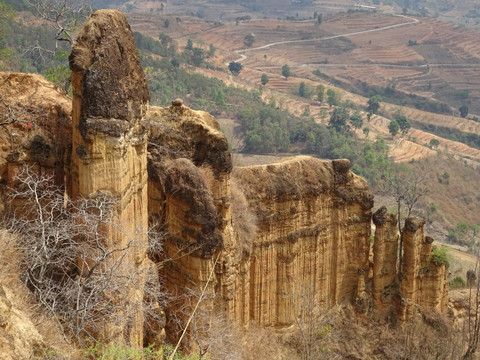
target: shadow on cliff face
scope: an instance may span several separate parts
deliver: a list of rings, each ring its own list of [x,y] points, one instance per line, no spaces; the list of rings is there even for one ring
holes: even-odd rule
[[[248,257],[252,253],[253,243],[257,234],[257,218],[253,210],[250,208],[249,203],[238,182],[233,177],[231,184],[232,223],[237,237],[236,242],[237,254],[240,258],[245,256]]]
[[[197,168],[190,160],[183,158],[172,160],[150,161],[148,165],[149,175],[163,199],[163,209],[155,209],[162,214],[159,226],[167,229],[167,238],[173,240],[182,248],[188,247],[188,252],[194,256],[208,257],[223,246],[221,234],[219,230],[219,220],[212,195],[201,169]],[[167,220],[173,213],[177,214],[176,218]]]
[[[172,161],[166,170],[165,189],[168,201],[170,206],[187,207],[184,219],[185,221],[179,233],[169,233],[173,238],[179,242],[183,242],[187,239],[194,239],[196,244],[200,249],[194,252],[203,257],[210,257],[217,250],[223,246],[221,233],[218,228],[219,222],[213,199],[211,194],[200,170],[188,159],[181,158]],[[177,204],[177,202],[182,202],[182,204]]]
[[[194,111],[183,105],[182,99],[172,100],[172,106],[164,108],[151,107],[148,116],[150,126],[148,171],[151,187],[155,188],[162,200],[157,202],[151,210],[162,214],[160,220],[167,231],[167,237],[179,244],[182,249],[188,244],[189,251],[196,247],[191,255],[206,258],[224,247],[222,232],[225,225],[224,214],[228,195],[224,189],[228,188],[227,184],[232,166],[231,157],[225,136],[221,133],[217,122],[210,114],[200,111]]]

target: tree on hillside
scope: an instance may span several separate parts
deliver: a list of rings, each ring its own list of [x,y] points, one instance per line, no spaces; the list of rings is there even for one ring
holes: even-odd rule
[[[345,132],[349,130],[349,126],[347,122],[349,118],[349,110],[346,108],[341,106],[335,108],[332,113],[329,122],[329,126],[335,128],[337,132],[341,132],[339,133]]]
[[[325,92],[325,87],[322,85],[318,85],[316,89],[317,91],[317,99],[321,104],[324,100]]]
[[[432,138],[429,143],[429,147],[432,149],[436,149],[440,145],[440,141],[438,139]]]
[[[467,105],[462,105],[462,107],[461,105],[459,109],[460,115],[463,119],[464,118],[468,115],[469,109]]]
[[[212,97],[215,104],[219,106],[224,107],[226,106],[225,100],[225,96],[223,91],[221,87],[217,90],[215,87],[212,91]]]
[[[251,47],[255,40],[255,35],[252,33],[247,34],[244,38],[244,42],[247,46]]]
[[[354,128],[359,129],[363,126],[363,119],[360,113],[356,112],[350,116],[350,122]]]
[[[235,76],[238,76],[242,69],[243,69],[243,65],[239,62],[235,62],[233,61],[229,63],[228,68],[231,73]]]
[[[304,82],[301,82],[299,86],[298,93],[300,97],[307,97],[307,90],[306,86]]]
[[[0,2],[0,41],[5,35],[6,31],[5,27],[7,22],[10,20],[14,19],[16,16],[16,11],[9,5],[3,2]]]
[[[338,105],[340,101],[339,95],[333,89],[329,89],[326,91],[327,99],[327,103],[329,104],[330,108],[334,105]]]
[[[367,136],[367,139],[370,131],[369,127],[364,127],[362,130],[366,138]]]
[[[212,57],[214,56],[217,49],[216,48],[213,44],[209,44],[208,57]]]
[[[187,39],[187,43],[185,47],[186,50],[192,50],[193,52],[193,43],[192,39]]]
[[[158,318],[154,312],[150,313],[156,305],[151,301],[149,309],[144,308],[145,304],[134,303],[127,297],[114,295],[124,293],[125,289],[138,287],[145,275],[144,270],[136,267],[129,262],[134,253],[146,251],[145,246],[138,241],[138,234],[132,234],[132,238],[124,245],[106,246],[112,241],[104,236],[104,228],[115,228],[118,232],[122,232],[122,225],[114,220],[116,200],[107,194],[97,193],[88,198],[75,201],[65,198],[63,189],[55,186],[53,176],[39,176],[32,168],[25,167],[15,178],[16,189],[12,189],[8,206],[12,206],[3,225],[17,236],[17,246],[20,251],[19,259],[22,278],[39,303],[48,310],[57,321],[62,324],[69,336],[79,341],[86,338],[93,338],[101,331],[105,323],[123,326],[128,319],[143,311],[152,319]],[[157,300],[161,293],[156,281],[149,290],[147,287],[145,295]],[[161,240],[157,241],[152,238],[153,249],[160,252]]]
[[[196,47],[194,47],[192,52],[191,61],[193,65],[199,67],[202,65],[203,61],[206,56],[206,54],[204,50],[200,48]]]
[[[173,43],[173,38],[166,34],[162,32],[160,32],[158,37],[160,41],[163,46],[168,46]]]
[[[320,24],[321,24],[323,19],[323,15],[322,14],[318,14],[317,19],[317,23]]]
[[[282,71],[282,75],[286,78],[284,79],[288,79],[288,76],[289,78],[291,74],[289,65],[288,64],[284,64],[286,65],[283,65],[281,71]]]
[[[263,75],[262,73],[261,80],[261,84],[265,86],[269,81],[269,79],[268,75],[264,73]]]
[[[406,135],[411,127],[411,124],[410,124],[405,116],[400,114],[397,114],[394,118],[394,119],[397,123],[399,127],[399,128],[403,135]]]
[[[2,61],[5,68],[8,68],[8,64],[12,61],[13,49],[6,47],[3,40],[7,34],[7,28],[6,24],[11,20],[15,18],[16,13],[12,7],[0,1],[0,70],[7,70],[2,68]]]
[[[373,95],[368,101],[368,105],[366,111],[373,114],[378,114],[378,111],[380,107],[380,102],[383,101],[382,97],[378,95]]]
[[[392,119],[389,124],[388,127],[390,133],[394,138],[397,135],[400,128],[398,122],[394,119]]]

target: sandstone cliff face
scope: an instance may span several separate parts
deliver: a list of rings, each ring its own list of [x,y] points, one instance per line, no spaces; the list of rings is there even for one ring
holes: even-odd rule
[[[195,254],[202,258],[208,258],[222,247],[224,239],[227,235],[230,216],[229,207],[231,160],[227,142],[215,119],[207,113],[192,110],[184,106],[179,99],[168,108],[151,108],[149,115],[151,128],[149,137],[150,145],[149,177],[152,191],[158,194],[152,197],[158,203],[150,208],[150,214],[156,214],[158,221],[163,222],[168,219],[166,223],[169,239],[196,247]]]
[[[7,287],[0,280],[0,354],[1,358],[7,360],[28,359],[37,356],[41,356],[42,350],[45,346],[45,340],[30,318],[30,314],[26,312],[19,306],[19,302],[11,288]]]
[[[373,215],[376,231],[373,252],[373,292],[368,286],[370,238],[373,198],[365,181],[352,173],[347,160],[324,161],[308,157],[296,157],[278,164],[240,168],[232,170],[226,139],[219,131],[215,119],[206,113],[193,111],[176,99],[170,108],[152,108],[148,116],[151,122],[149,172],[149,213],[152,224],[165,231],[165,256],[156,259],[163,265],[162,277],[170,295],[181,296],[187,288],[202,288],[214,266],[215,277],[210,284],[210,293],[217,298],[217,303],[229,317],[246,326],[252,322],[263,326],[290,327],[304,306],[314,306],[316,314],[348,298],[355,301],[357,311],[365,313],[371,311],[370,290],[374,299],[374,309],[387,310],[397,303],[400,287],[396,282],[398,241],[396,218],[383,208]],[[446,299],[445,279],[439,274],[427,277],[424,271],[413,287],[405,288],[404,300],[443,312],[446,308],[437,304],[439,298]],[[408,253],[411,247],[405,246],[405,262],[423,262],[430,257],[430,248],[423,247],[422,253]],[[246,237],[244,220],[254,223],[254,233]],[[244,197],[245,204],[240,209],[247,217],[237,217],[239,197]],[[406,278],[418,278],[421,269],[417,267]],[[181,300],[171,307],[181,306]],[[404,304],[396,310],[402,313]]]
[[[375,233],[373,249],[373,296],[377,309],[384,309],[392,305],[392,298],[396,289],[394,282],[397,276],[398,241],[399,239],[398,233],[397,220],[394,214],[388,214],[385,206],[382,206],[373,216],[373,222],[376,228]]]
[[[403,252],[402,267],[400,275],[398,268],[398,237],[397,220],[393,214],[387,214],[386,208],[382,206],[373,216],[373,221],[376,227],[373,251],[373,296],[377,310],[388,310],[394,308],[400,319],[406,320],[412,317],[416,311],[417,306],[443,313],[447,310],[448,298],[448,282],[445,264],[435,264],[432,257],[432,238],[424,235],[424,228],[425,220],[415,217],[406,219],[402,234]]]
[[[18,266],[18,259],[19,255],[15,237],[0,228],[0,241],[1,245],[0,256],[0,359],[5,360],[18,360],[39,358],[46,358],[49,353],[76,359],[76,354],[70,346],[66,343],[56,322],[49,314],[45,316],[39,311],[29,290],[19,279],[20,270]]]
[[[234,243],[230,212],[230,174],[232,167],[231,158],[225,136],[220,131],[217,122],[211,115],[200,111],[194,111],[184,106],[182,100],[175,100],[169,108],[151,108],[149,114],[150,126],[148,171],[149,175],[149,211],[151,227],[163,236],[163,253],[153,254],[152,258],[160,265],[160,271],[167,294],[174,300],[168,308],[169,313],[181,318],[190,314],[192,302],[185,297],[198,296],[201,288],[206,284],[220,255],[220,250],[234,248]],[[214,297],[216,292],[225,293],[216,289],[218,285],[217,278],[212,278],[207,292],[209,298]],[[167,328],[172,335],[176,326],[171,317]]]
[[[446,278],[446,273],[445,264],[435,264],[432,260],[432,245],[433,239],[424,235],[424,228],[425,220],[416,217],[406,219],[402,237],[404,248],[403,270],[404,276],[401,287],[401,291],[404,298],[400,310],[400,315],[402,319],[406,319],[412,316],[416,304],[440,312],[445,312],[448,304],[448,282]]]
[[[225,138],[219,131],[215,119],[207,114],[190,110],[176,100],[171,107],[164,109],[151,109],[149,117],[151,121],[149,176],[149,216],[166,231],[166,246],[167,259],[182,251],[183,255],[165,263],[163,275],[168,291],[173,294],[182,294],[183,288],[204,285],[212,266],[218,260],[216,276],[211,285],[212,291],[221,298],[220,304],[227,315],[245,325],[253,321],[264,326],[291,326],[299,310],[299,302],[307,292],[312,296],[318,311],[328,308],[355,292],[358,284],[358,272],[367,274],[372,197],[364,180],[349,172],[349,161],[322,161],[307,157],[296,158],[281,164],[236,169],[234,173],[235,183],[245,195],[247,203],[245,210],[255,213],[258,229],[251,244],[244,244],[248,240],[241,236],[242,220],[230,214],[232,198],[230,174],[231,163]]]
[[[288,326],[293,324],[300,311],[302,299],[312,297],[317,311],[327,309],[356,292],[359,271],[368,271],[368,261],[371,209],[373,205],[373,198],[364,180],[349,172],[349,162],[345,160],[323,161],[307,157],[299,157],[279,164],[236,169],[234,174],[245,193],[258,218],[258,228],[251,255],[239,264],[234,302],[235,317],[246,324],[251,320],[264,326]]]
[[[117,11],[104,10],[93,13],[79,35],[69,59],[72,71],[73,99],[73,128],[71,182],[70,192],[73,199],[86,198],[98,198],[101,194],[116,200],[112,225],[104,229],[105,246],[111,254],[105,263],[107,267],[122,261],[122,266],[118,271],[123,271],[125,276],[135,276],[136,289],[131,285],[123,289],[120,301],[129,300],[128,308],[136,309],[133,319],[122,313],[122,306],[118,306],[118,317],[125,319],[112,322],[106,321],[98,337],[107,341],[126,341],[132,344],[142,345],[143,339],[143,316],[142,312],[143,288],[147,263],[146,255],[148,222],[147,193],[147,131],[143,122],[148,104],[149,92],[132,33],[124,15]],[[126,259],[120,258],[126,254],[118,249],[129,248]],[[114,297],[119,295],[111,294],[111,301],[117,301]],[[88,263],[83,266],[88,269]]]
[[[57,185],[64,186],[64,166],[71,144],[71,100],[57,87],[40,76],[34,74],[12,73],[0,72],[0,125],[0,177],[0,181],[12,186],[12,180],[17,172],[25,165],[29,165],[40,171],[47,172],[55,175]]]
[[[354,300],[363,313],[369,312],[369,269],[373,268],[373,297],[376,309],[386,309],[394,303],[393,295],[404,294],[397,309],[403,319],[410,317],[417,305],[445,311],[447,289],[444,267],[430,263],[431,241],[423,235],[423,224],[419,219],[409,220],[402,235],[405,246],[404,275],[401,285],[396,284],[398,239],[396,220],[382,208],[372,216],[376,226],[373,265],[369,263],[370,239],[373,198],[365,181],[351,172],[348,160],[326,161],[304,156],[293,158],[278,164],[233,169],[228,144],[215,119],[205,112],[191,110],[177,99],[167,108],[148,108],[148,90],[129,26],[124,16],[116,11],[100,11],[93,14],[80,34],[70,58],[73,89],[72,131],[64,122],[71,110],[62,97],[57,105],[47,96],[40,102],[51,115],[39,131],[64,131],[66,143],[57,149],[48,136],[23,144],[9,143],[8,164],[0,158],[0,176],[11,179],[19,164],[27,162],[58,171],[58,180],[74,199],[93,198],[105,195],[116,200],[113,223],[103,229],[106,250],[113,251],[135,244],[120,268],[124,275],[136,274],[135,286],[124,287],[114,300],[127,299],[129,308],[137,309],[133,318],[126,318],[119,307],[116,323],[103,322],[98,337],[102,340],[142,345],[144,316],[142,312],[143,290],[148,266],[147,241],[150,245],[149,257],[157,264],[167,295],[175,299],[167,309],[167,317],[181,306],[187,315],[192,309],[183,296],[206,285],[210,307],[245,326],[253,322],[262,326],[289,327],[308,305],[318,314],[347,298]],[[0,73],[0,80],[11,86],[25,86],[25,94],[32,83],[44,83],[40,78]],[[154,331],[146,335],[148,341],[161,339],[163,322],[151,325]],[[72,144],[71,160],[64,162],[63,149]],[[15,129],[27,134],[29,130],[22,123],[14,125]],[[146,236],[149,225],[158,236]],[[174,324],[169,320],[168,329],[173,330]]]

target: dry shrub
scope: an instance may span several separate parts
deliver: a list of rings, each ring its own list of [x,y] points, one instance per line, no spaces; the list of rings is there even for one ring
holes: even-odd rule
[[[19,279],[20,275],[19,263],[18,258],[18,249],[17,249],[15,237],[4,229],[0,229],[0,282],[10,287],[12,281]]]
[[[198,168],[205,184],[209,192],[212,193],[212,189],[214,188],[217,181],[211,167],[205,164]]]
[[[259,359],[280,360],[295,360],[299,358],[296,353],[283,339],[286,334],[278,333],[271,329],[266,329],[252,324],[243,337],[242,360],[255,360]]]
[[[183,232],[196,240],[197,245],[201,247],[199,250],[199,256],[211,256],[216,250],[222,246],[222,238],[219,229],[219,216],[214,197],[209,187],[208,180],[203,179],[208,175],[208,168],[198,168],[188,159],[181,158],[173,161],[171,165],[167,170],[165,182],[165,190],[167,194],[182,201],[190,206],[185,220],[194,224],[182,228]]]
[[[83,354],[66,341],[61,327],[47,311],[35,301],[34,297],[21,280],[20,259],[23,255],[17,245],[17,238],[4,229],[0,229],[0,296],[5,297],[1,300],[6,303],[11,303],[12,307],[12,313],[15,314],[15,319],[26,317],[32,323],[12,324],[6,326],[13,332],[15,327],[22,330],[18,334],[25,336],[25,339],[18,338],[16,343],[22,342],[24,347],[21,351],[31,352],[32,359],[83,359]],[[40,342],[30,337],[37,332],[42,336]],[[0,314],[1,315],[7,315],[1,319],[8,322],[9,318],[8,314]],[[2,338],[0,335],[0,349],[2,348]],[[8,345],[13,347],[13,342]],[[0,350],[0,358],[3,352]]]
[[[329,353],[331,358],[348,359],[394,360],[401,359],[417,360],[434,359],[456,359],[460,358],[461,349],[458,345],[458,338],[452,328],[450,320],[444,315],[420,308],[415,317],[405,322],[398,322],[396,326],[392,326],[390,322],[385,319],[364,318],[356,315],[350,304],[342,304],[327,311],[324,316],[332,328],[329,346]]]
[[[238,237],[237,244],[237,248],[241,255],[249,255],[251,252],[254,239],[257,232],[257,219],[255,214],[249,207],[248,201],[235,180],[232,180],[231,185],[231,200],[232,220],[234,228]]]

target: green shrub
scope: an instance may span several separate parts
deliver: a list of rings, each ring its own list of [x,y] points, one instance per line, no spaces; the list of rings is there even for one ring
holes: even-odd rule
[[[434,247],[432,248],[431,259],[436,266],[438,267],[444,265],[448,266],[449,262],[448,261],[448,248],[444,246],[440,247]]]
[[[173,360],[199,360],[199,357],[196,355],[185,355],[180,352],[176,352],[174,356]],[[173,346],[166,344],[163,346],[164,356],[165,359],[169,359],[174,350]]]
[[[461,288],[465,287],[466,284],[463,278],[459,276],[458,276],[454,278],[450,281],[450,288],[452,289]]]
[[[85,355],[87,359],[106,360],[148,360],[161,359],[163,355],[163,350],[155,351],[153,348],[153,344],[145,348],[141,348],[133,347],[117,344],[108,345],[100,343],[97,343],[92,345],[85,350]]]

